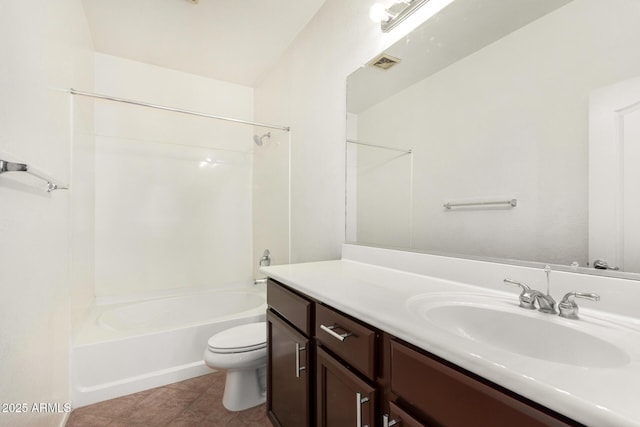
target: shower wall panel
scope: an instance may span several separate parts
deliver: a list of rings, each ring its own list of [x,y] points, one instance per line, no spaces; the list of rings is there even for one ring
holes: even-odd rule
[[[110,296],[196,286],[226,285],[236,282],[245,282],[251,279],[251,180],[252,158],[251,153],[98,136],[96,140],[96,197],[95,222],[96,296]]]
[[[136,296],[189,287],[227,286],[252,280],[252,207],[253,127],[212,119],[109,101],[95,100],[95,293],[98,298]],[[253,120],[253,89],[237,85],[102,54],[95,54],[95,92],[154,104],[246,120]]]

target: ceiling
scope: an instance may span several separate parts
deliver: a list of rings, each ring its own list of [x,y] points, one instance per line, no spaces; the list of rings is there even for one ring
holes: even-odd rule
[[[189,0],[82,0],[92,37],[95,50],[99,52],[220,80],[255,87],[274,65],[326,0],[200,0],[197,4]]]

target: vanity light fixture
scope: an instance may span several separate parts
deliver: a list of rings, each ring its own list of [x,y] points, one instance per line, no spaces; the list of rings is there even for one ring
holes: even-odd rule
[[[380,22],[382,32],[388,32],[409,16],[429,0],[400,0],[388,7],[386,7],[381,3],[375,3],[369,10],[370,18],[376,22]]]

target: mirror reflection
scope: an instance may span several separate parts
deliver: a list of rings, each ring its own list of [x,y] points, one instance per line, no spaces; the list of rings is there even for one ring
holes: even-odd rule
[[[640,56],[636,53],[640,42],[640,3],[636,0],[457,0],[383,53],[382,63],[398,62],[384,70],[374,66],[380,56],[351,74],[347,81],[347,242],[463,256],[580,266],[579,271],[594,272],[594,262],[599,259],[598,272],[607,267],[640,274],[640,191],[632,184],[640,182],[635,165],[640,164]]]

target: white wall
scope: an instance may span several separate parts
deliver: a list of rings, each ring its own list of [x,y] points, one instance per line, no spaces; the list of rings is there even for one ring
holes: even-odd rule
[[[70,341],[69,235],[70,231],[69,211],[71,191],[59,190],[48,194],[44,183],[23,174],[3,174],[0,178],[0,273],[0,289],[0,402],[55,403],[62,405],[69,401],[68,360]],[[36,0],[28,2],[1,2],[0,8],[0,150],[7,159],[28,162],[62,181],[70,182],[71,156],[70,95],[64,90],[76,85],[90,85],[92,80],[91,42],[80,0]],[[63,420],[64,413],[0,413],[0,426],[55,426]]]
[[[252,198],[253,128],[246,125],[106,101],[95,101],[95,287],[97,297],[111,297],[198,286],[222,286],[251,280]],[[228,83],[102,54],[96,54],[95,73],[95,92],[103,94],[210,114],[246,120],[253,119],[253,89]]]
[[[345,196],[346,76],[366,62],[381,50],[403,36],[427,17],[443,1],[433,0],[388,34],[381,33],[379,25],[369,19],[369,9],[375,0],[327,0],[323,6],[265,80],[257,87],[255,92],[256,120],[283,123],[291,126],[292,176],[292,235],[292,262],[340,258],[341,245],[345,238]]]
[[[635,53],[640,30],[635,20],[639,10],[637,1],[617,0],[615,6],[594,0],[576,0],[358,115],[359,135],[363,140],[412,148],[415,156],[414,201],[414,246],[421,249],[568,264],[574,261],[587,265],[587,210],[588,95],[593,89],[640,74],[640,58]],[[447,211],[441,206],[447,201],[466,201],[516,197],[519,205],[514,209],[459,211]],[[391,191],[406,182],[406,177],[388,173],[386,180],[378,180],[363,199],[380,201],[386,189]],[[366,216],[358,224],[358,241],[400,246],[395,232],[383,242],[376,240],[375,227],[365,228],[372,218]],[[399,208],[387,211],[387,222],[398,227],[406,225],[408,213],[400,204],[388,203]]]
[[[82,319],[95,302],[95,252],[94,248],[95,232],[95,155],[94,114],[93,103],[86,98],[72,95],[71,100],[72,145],[71,150],[71,175],[70,232],[71,269],[70,273],[71,291],[72,337],[82,323]],[[93,79],[76,85],[75,89],[93,91]],[[90,62],[93,67],[93,54],[91,54]]]
[[[264,277],[258,270],[258,263],[266,248],[270,250],[272,265],[288,263],[290,254],[289,233],[289,167],[290,133],[282,130],[256,128],[256,132],[259,136],[267,132],[271,133],[271,138],[265,138],[262,146],[254,148],[253,187],[253,253],[252,262],[255,278]],[[279,126],[287,123],[274,123]]]
[[[357,164],[355,168],[355,175],[357,215],[357,237],[349,241],[365,244],[408,248],[412,247],[412,174],[412,154],[361,145],[357,145]],[[368,137],[363,141],[372,141]],[[386,140],[379,140],[382,145]]]

